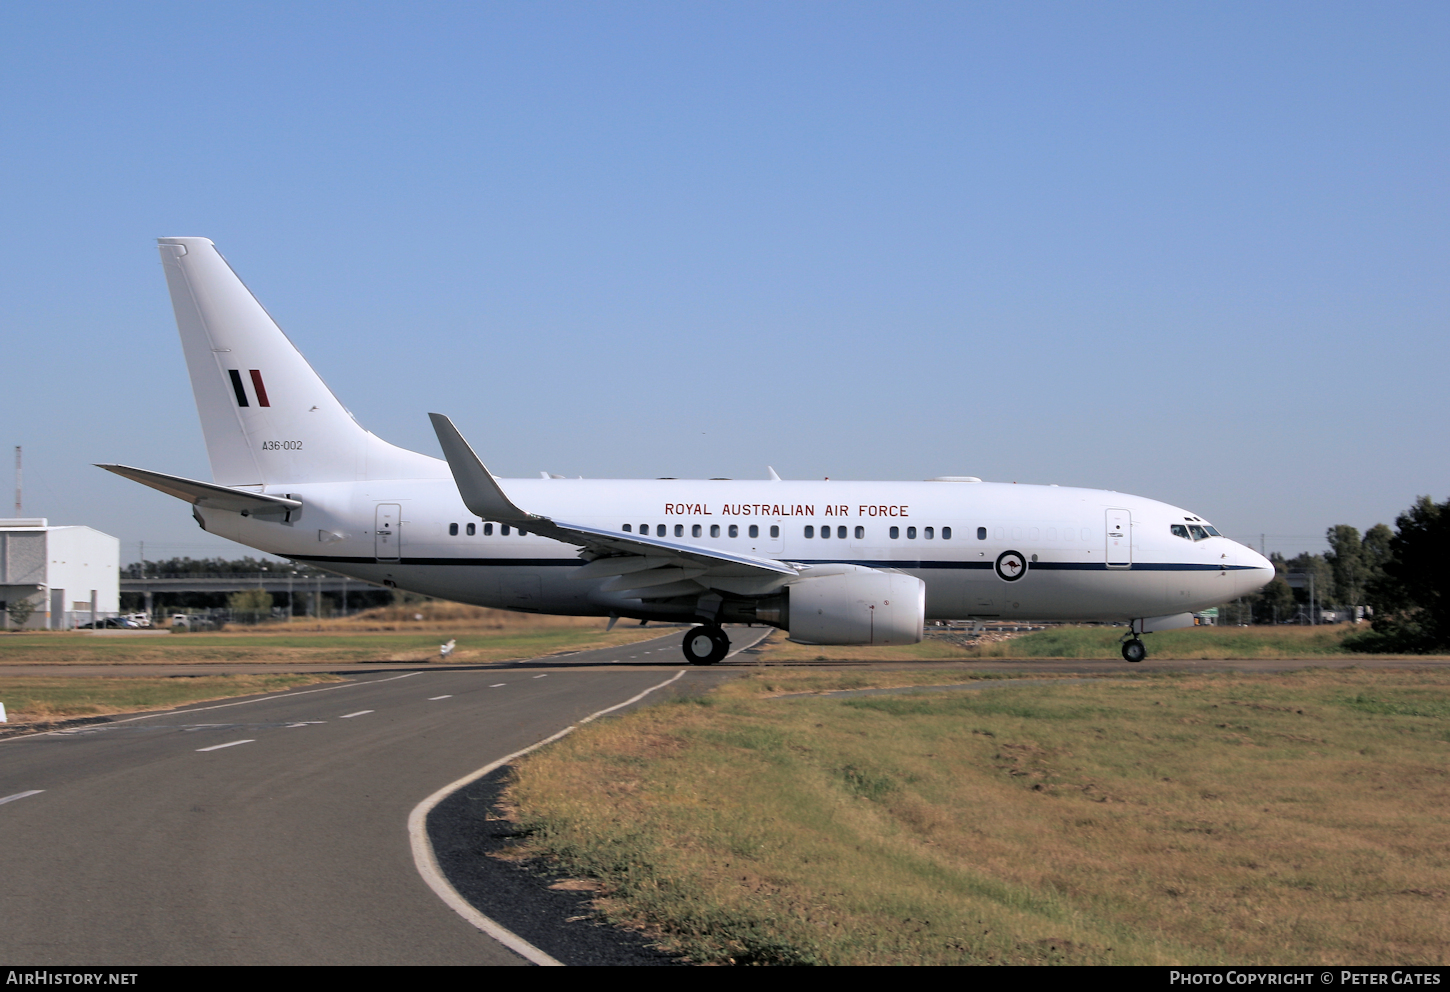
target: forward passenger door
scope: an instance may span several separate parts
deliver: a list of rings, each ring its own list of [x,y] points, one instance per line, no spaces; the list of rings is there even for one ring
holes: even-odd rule
[[[1106,510],[1106,562],[1109,567],[1130,567],[1132,563],[1132,548],[1131,517],[1130,510],[1111,508]]]

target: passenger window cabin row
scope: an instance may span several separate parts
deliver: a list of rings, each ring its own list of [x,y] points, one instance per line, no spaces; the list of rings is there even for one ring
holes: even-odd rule
[[[839,540],[847,539],[851,529],[846,526],[835,526],[834,537]],[[931,540],[936,538],[936,527],[925,527],[920,529],[921,539]],[[806,525],[803,529],[803,538],[817,539],[817,528],[813,525]],[[833,535],[832,526],[822,525],[819,529],[819,539],[830,539]],[[918,528],[914,526],[905,527],[905,540],[918,540]],[[668,525],[656,524],[653,535],[665,538],[669,533]],[[702,524],[690,525],[690,536],[696,538],[704,536]],[[902,528],[893,525],[887,532],[891,540],[901,539]],[[739,525],[731,524],[725,528],[726,536],[734,538],[739,536]],[[721,537],[722,525],[712,524],[709,528],[709,537],[714,538]],[[685,537],[685,524],[674,524],[672,534],[676,537]],[[944,540],[952,540],[952,527],[941,527],[939,536]],[[760,529],[759,525],[749,525],[747,531],[749,538],[759,538]],[[854,537],[858,540],[865,539],[866,527],[854,526]],[[651,532],[651,524],[639,524],[638,533],[647,537]],[[780,538],[780,526],[772,525],[769,529],[769,537]],[[977,540],[986,540],[988,530],[984,527],[977,527]],[[625,533],[635,533],[633,525],[624,523],[620,529]]]
[[[905,540],[932,540],[937,538],[937,528],[909,526],[905,527],[891,526],[888,530],[889,540],[901,540],[903,531]],[[843,525],[833,528],[829,525],[820,525],[818,538],[844,540],[851,534],[858,540],[866,538],[866,527],[858,525],[851,529]],[[1220,534],[1213,527],[1206,525],[1174,525],[1171,532],[1176,536],[1195,541]],[[498,534],[506,537],[515,532],[519,536],[526,536],[526,530],[499,524]],[[736,538],[740,537],[740,527],[737,523],[723,526],[725,537]],[[654,537],[667,537],[672,529],[665,524],[655,524]],[[817,526],[805,525],[801,534],[807,539],[817,539]],[[692,524],[689,529],[691,538],[705,537],[702,524]],[[752,539],[760,538],[760,525],[751,524],[746,527],[747,536]],[[482,525],[482,536],[494,536],[495,523],[485,521]],[[722,525],[712,523],[709,527],[709,537],[718,538],[722,536]],[[686,524],[674,524],[673,537],[685,537]],[[952,540],[952,527],[940,527],[940,540]],[[463,524],[466,536],[474,536],[478,533],[476,523]],[[460,536],[460,524],[449,523],[448,530],[449,536]],[[779,539],[781,529],[779,525],[770,525],[769,538]],[[651,524],[639,524],[638,533],[643,536],[651,535]],[[976,538],[980,541],[987,540],[987,527],[977,527]],[[623,533],[635,533],[632,524],[622,524]],[[1049,539],[1056,539],[1056,528],[1051,528],[1048,533]],[[1004,539],[1003,528],[998,528],[998,539]],[[1087,529],[1082,537],[1087,540]]]
[[[732,524],[725,527],[726,537],[735,538],[740,536],[740,525]],[[702,524],[695,524],[690,526],[690,536],[696,538],[704,537]],[[657,524],[655,528],[655,537],[666,537],[670,531],[666,524]],[[752,524],[747,527],[747,536],[752,539],[760,537],[760,526]],[[722,529],[721,525],[713,524],[709,526],[709,537],[716,538],[721,536]],[[676,523],[673,527],[673,537],[685,537],[685,525]],[[780,528],[777,524],[769,527],[769,537],[780,538]],[[650,524],[639,524],[638,531],[639,535],[648,536],[650,532]],[[621,530],[626,533],[633,533],[632,524],[623,524]]]
[[[494,524],[486,521],[482,526],[482,536],[494,536]],[[450,523],[448,530],[449,536],[458,536],[460,532],[458,523]],[[476,525],[470,522],[465,525],[466,536],[476,536]],[[499,532],[500,536],[509,536],[512,528],[506,525],[500,525]],[[528,535],[525,529],[519,528],[515,531],[519,537]]]

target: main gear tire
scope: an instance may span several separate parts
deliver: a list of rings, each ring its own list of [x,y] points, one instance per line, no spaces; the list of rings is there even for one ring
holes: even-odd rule
[[[683,640],[682,649],[687,662],[693,665],[713,665],[724,659],[730,648],[730,641],[722,629],[716,626],[701,625],[693,628],[687,632]]]

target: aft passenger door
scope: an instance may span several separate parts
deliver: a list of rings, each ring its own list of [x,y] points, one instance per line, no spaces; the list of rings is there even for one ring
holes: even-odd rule
[[[375,556],[378,561],[398,561],[400,557],[401,541],[401,505],[392,503],[381,503],[376,506],[375,521]]]
[[[1107,509],[1106,514],[1106,562],[1109,567],[1130,567],[1132,563],[1132,555],[1131,544],[1132,540],[1130,511],[1123,509]]]

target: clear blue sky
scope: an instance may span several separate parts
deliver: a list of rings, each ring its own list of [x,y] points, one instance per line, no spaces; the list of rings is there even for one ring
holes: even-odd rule
[[[364,425],[390,440],[436,454],[427,411],[449,413],[500,475],[719,476],[917,479],[942,474],[1116,488],[1189,506],[1238,538],[1268,534],[1269,550],[1318,550],[1329,524],[1389,522],[1419,494],[1450,495],[1447,305],[1447,91],[1450,7],[1442,3],[10,3],[0,6],[0,316],[4,329],[0,455],[25,445],[27,514],[92,525],[122,538],[124,559],[240,550],[196,530],[184,505],[89,466],[111,460],[205,479],[207,463],[153,240],[158,235],[210,236]]]

